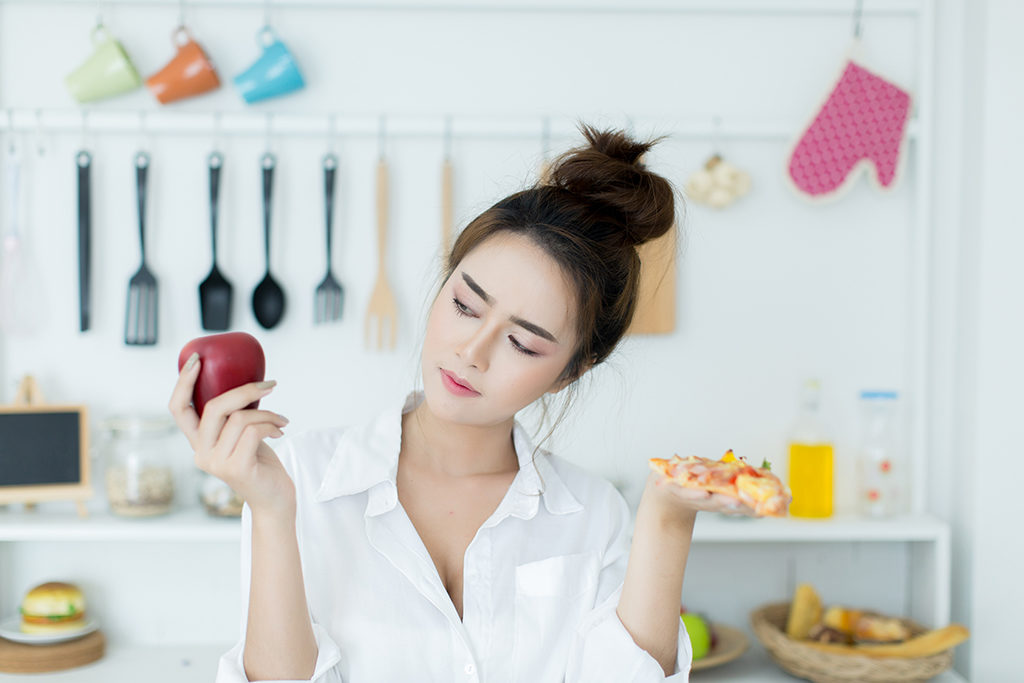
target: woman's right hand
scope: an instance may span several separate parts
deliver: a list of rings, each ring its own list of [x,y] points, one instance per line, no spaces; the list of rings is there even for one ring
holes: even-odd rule
[[[190,402],[200,369],[200,360],[196,356],[182,368],[172,394],[168,407],[177,425],[187,438],[194,451],[196,466],[221,479],[246,501],[254,515],[295,515],[295,492],[294,485],[276,454],[263,439],[283,436],[282,428],[289,422],[285,417],[271,411],[245,408],[249,404],[268,395],[276,382],[252,382],[225,392],[207,402],[201,419]]]

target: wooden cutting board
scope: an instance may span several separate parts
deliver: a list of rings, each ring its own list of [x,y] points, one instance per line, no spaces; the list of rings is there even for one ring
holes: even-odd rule
[[[646,243],[637,249],[641,262],[641,271],[637,309],[627,334],[669,334],[675,330],[676,316],[676,262],[678,231],[677,224],[673,223],[672,228],[662,237]],[[540,180],[546,180],[550,170],[550,160],[543,160],[539,173]]]
[[[105,638],[101,631],[97,630],[83,637],[74,640],[46,645],[35,645],[19,643],[0,638],[0,672],[11,673],[33,673],[57,671],[83,666],[101,658],[105,650]]]
[[[677,227],[675,222],[671,228],[664,236],[640,246],[638,252],[641,262],[641,271],[637,309],[627,334],[667,334],[674,331],[676,319],[676,277]]]

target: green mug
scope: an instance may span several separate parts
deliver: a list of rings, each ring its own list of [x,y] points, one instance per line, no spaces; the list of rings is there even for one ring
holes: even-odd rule
[[[117,95],[134,89],[142,85],[140,77],[121,44],[109,34],[105,26],[98,24],[92,31],[93,52],[85,62],[66,77],[65,82],[73,97],[80,103],[98,100]]]

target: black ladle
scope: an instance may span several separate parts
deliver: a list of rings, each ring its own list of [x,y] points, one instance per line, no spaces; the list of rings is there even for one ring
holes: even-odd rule
[[[208,156],[209,177],[211,233],[213,262],[211,270],[206,278],[199,286],[199,297],[202,329],[209,331],[224,331],[229,329],[231,317],[233,290],[231,283],[224,278],[217,266],[217,238],[219,183],[220,172],[223,164],[223,155],[215,150]]]
[[[285,297],[283,289],[272,277],[270,271],[270,235],[271,195],[275,157],[269,153],[265,153],[261,158],[262,174],[266,272],[264,277],[254,290],[252,300],[253,312],[259,324],[266,329],[270,329],[276,326],[283,316],[285,308]]]

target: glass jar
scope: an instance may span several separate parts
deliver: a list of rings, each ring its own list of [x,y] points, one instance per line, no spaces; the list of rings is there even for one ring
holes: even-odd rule
[[[860,513],[872,517],[891,517],[903,511],[903,499],[908,479],[899,431],[899,408],[898,393],[894,391],[861,391],[861,439],[858,457],[858,476]]]
[[[100,428],[104,437],[106,491],[111,511],[119,515],[133,517],[144,517],[164,514],[170,511],[174,502],[176,461],[173,437],[176,426],[169,417],[143,415],[114,416],[102,422]]]
[[[199,499],[208,514],[218,517],[240,517],[244,499],[227,484],[220,479],[208,473],[200,472]]]

